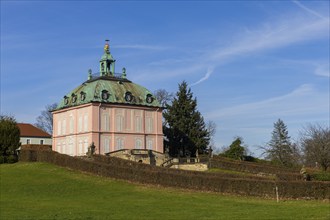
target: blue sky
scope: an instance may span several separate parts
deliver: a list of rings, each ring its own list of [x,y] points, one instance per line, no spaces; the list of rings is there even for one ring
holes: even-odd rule
[[[110,50],[116,60],[116,72],[121,72],[122,67],[126,67],[128,78],[152,91],[159,89],[165,89],[170,92],[176,92],[180,82],[187,81],[198,101],[198,107],[206,121],[211,120],[217,124],[215,143],[218,148],[229,145],[235,136],[242,136],[251,152],[259,156],[258,145],[262,145],[270,140],[274,122],[280,117],[288,127],[289,134],[295,141],[299,136],[299,131],[308,123],[318,123],[329,126],[329,1],[323,1],[174,1],[143,2],[123,1],[53,1],[49,2],[33,1],[1,1],[1,113],[14,115],[19,122],[35,123],[36,118],[47,104],[58,102],[67,93],[87,79],[88,68],[98,73],[98,63],[103,51],[104,39],[110,39]]]

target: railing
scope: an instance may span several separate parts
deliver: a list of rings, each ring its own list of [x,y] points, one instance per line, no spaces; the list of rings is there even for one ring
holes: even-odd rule
[[[123,76],[123,74],[121,73],[115,73],[112,75],[103,75],[106,76],[118,79],[124,79]],[[94,73],[90,75],[89,76],[90,81],[91,79],[95,79],[103,76],[101,74],[100,72],[96,72],[98,73]]]
[[[176,163],[178,163],[177,158],[171,158],[161,164],[160,166],[165,167],[169,167]]]

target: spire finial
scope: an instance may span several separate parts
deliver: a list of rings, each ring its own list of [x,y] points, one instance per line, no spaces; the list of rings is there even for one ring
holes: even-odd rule
[[[109,53],[109,40],[107,39],[106,38],[105,43],[104,49],[105,53]]]

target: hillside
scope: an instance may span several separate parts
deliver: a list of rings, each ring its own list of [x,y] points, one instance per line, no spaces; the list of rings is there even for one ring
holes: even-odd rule
[[[93,174],[139,183],[156,185],[201,191],[209,191],[226,193],[247,196],[256,196],[269,198],[292,199],[330,199],[330,182],[312,181],[303,181],[299,175],[280,171],[275,173],[275,176],[258,176],[260,171],[269,172],[264,168],[259,166],[257,175],[241,175],[229,173],[217,172],[215,173],[180,170],[155,166],[122,159],[114,157],[110,157],[99,155],[94,155],[90,158],[73,157],[48,150],[43,150],[23,149],[20,154],[20,161],[29,162],[45,162],[79,171],[87,172]],[[239,163],[237,168],[243,167],[245,169],[255,169],[256,167]],[[218,165],[229,163],[221,160],[217,161]],[[215,161],[211,160],[211,167],[214,167]],[[230,168],[234,167],[234,164],[230,163]],[[238,172],[243,172],[239,168]]]
[[[273,200],[268,200],[249,197],[227,196],[217,193],[207,193],[158,187],[139,185],[83,173],[44,163],[20,163],[0,165],[1,189],[0,208],[0,219],[119,219],[330,219],[329,203],[318,201],[281,201],[277,203]]]

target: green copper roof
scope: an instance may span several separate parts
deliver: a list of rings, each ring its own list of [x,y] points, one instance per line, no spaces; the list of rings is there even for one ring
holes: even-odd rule
[[[101,76],[88,80],[76,88],[65,96],[58,105],[57,109],[60,109],[84,104],[94,102],[98,102],[116,104],[138,105],[142,106],[157,107],[162,107],[159,103],[149,90],[126,79],[112,76]]]
[[[94,102],[98,102],[116,104],[136,105],[154,107],[162,107],[149,90],[126,79],[126,69],[124,68],[120,77],[115,76],[114,60],[110,52],[108,41],[107,39],[104,48],[104,53],[100,61],[100,74],[95,76],[91,75],[93,71],[89,70],[88,80],[63,97],[57,108],[60,109],[84,104]]]

